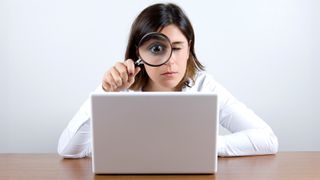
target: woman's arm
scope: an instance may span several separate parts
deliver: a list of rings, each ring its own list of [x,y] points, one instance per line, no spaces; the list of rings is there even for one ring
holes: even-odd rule
[[[278,142],[277,138],[273,132],[269,125],[268,125],[250,109],[243,104],[234,97],[222,86],[218,83],[209,75],[201,75],[196,83],[196,87],[198,87],[198,91],[209,91],[214,92],[218,94],[219,112],[219,120],[221,125],[225,128],[231,132],[231,134],[218,137],[218,156],[241,156],[252,155],[269,154],[273,154],[277,153],[278,149]]]
[[[91,147],[90,117],[88,111],[90,109],[89,98],[81,107],[69,123],[65,129],[62,133],[59,140],[58,147],[58,154],[64,157],[65,158],[80,158],[88,156],[91,154],[90,145]]]
[[[219,145],[218,154],[220,156],[239,156],[252,155],[271,154],[275,154],[278,150],[278,142],[277,138],[270,127],[259,117],[255,113],[240,102],[236,100],[230,100],[227,104],[220,109],[220,124],[231,132],[231,134],[223,136],[219,136],[218,141]]]
[[[91,130],[90,113],[91,115],[90,108],[90,97],[83,104],[78,111],[74,116],[62,133],[59,140],[58,147],[58,154],[66,158],[80,158],[88,156],[91,156]],[[101,83],[95,90],[94,92],[105,93],[102,87]]]

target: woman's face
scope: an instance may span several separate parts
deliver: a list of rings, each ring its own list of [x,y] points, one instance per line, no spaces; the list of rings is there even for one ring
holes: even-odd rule
[[[189,56],[189,49],[190,49],[188,41],[181,31],[174,25],[168,25],[160,31],[169,38],[172,45],[172,55],[167,63],[161,66],[157,67],[152,67],[144,64],[144,66],[149,77],[148,83],[144,88],[145,91],[174,91],[179,90],[176,88],[184,76],[186,71],[187,63]]]

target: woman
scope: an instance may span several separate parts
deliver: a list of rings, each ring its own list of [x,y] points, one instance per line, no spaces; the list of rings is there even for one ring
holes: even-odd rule
[[[278,149],[278,141],[271,128],[260,118],[256,114],[235,98],[224,88],[209,75],[204,72],[204,67],[197,59],[194,49],[194,32],[191,24],[189,20],[182,10],[177,5],[171,4],[156,4],[145,8],[133,22],[125,56],[126,61],[118,62],[106,72],[103,78],[102,85],[98,86],[96,92],[143,91],[184,91],[193,92],[210,91],[216,93],[219,97],[219,120],[220,124],[231,132],[231,134],[218,137],[218,156],[240,156],[249,155],[272,154],[276,153]],[[65,158],[78,158],[90,156],[91,152],[91,140],[89,106],[89,100],[87,100],[69,123],[67,127],[63,132],[60,138],[58,148],[58,153]],[[169,38],[172,46],[172,53],[170,59],[163,65],[155,67],[144,64],[135,67],[135,63],[139,58],[137,55],[137,45],[143,36],[151,32],[160,32]]]

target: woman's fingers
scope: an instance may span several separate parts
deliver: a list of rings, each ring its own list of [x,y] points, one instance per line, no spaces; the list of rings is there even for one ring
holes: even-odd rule
[[[107,82],[106,83],[110,85],[110,89],[113,91],[117,88],[117,84],[113,77],[111,72],[112,70],[112,69],[108,72],[107,77]]]
[[[106,72],[103,78],[103,83],[102,83],[104,91],[119,91],[130,87],[134,82],[134,78],[139,72],[141,68],[139,67],[135,67],[133,59],[129,59],[123,62],[118,62],[111,68]]]
[[[126,64],[122,63],[123,62],[119,62],[117,63],[116,63],[114,67],[115,67],[115,68],[118,72],[119,75],[122,81],[122,83],[124,83],[128,81],[128,72]]]
[[[129,76],[133,75],[135,71],[135,67],[134,62],[132,59],[128,59],[123,63],[126,65],[127,71]]]
[[[113,84],[117,86],[121,86],[123,82],[122,83],[122,79],[120,75],[120,74],[114,66],[110,71],[111,76],[114,81],[113,80]]]
[[[135,76],[140,72],[141,68],[140,67],[136,67],[133,74],[129,76],[129,78],[128,82],[130,85],[130,86],[134,83],[135,79]]]

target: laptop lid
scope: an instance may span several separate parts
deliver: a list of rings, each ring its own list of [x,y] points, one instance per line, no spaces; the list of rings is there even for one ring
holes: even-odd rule
[[[97,174],[148,174],[152,173],[159,174],[166,173],[170,174],[183,173],[215,173],[217,170],[217,151],[216,144],[218,132],[218,125],[217,96],[212,93],[161,92],[120,92],[116,93],[91,94],[91,108],[92,146],[92,164],[93,172]]]

